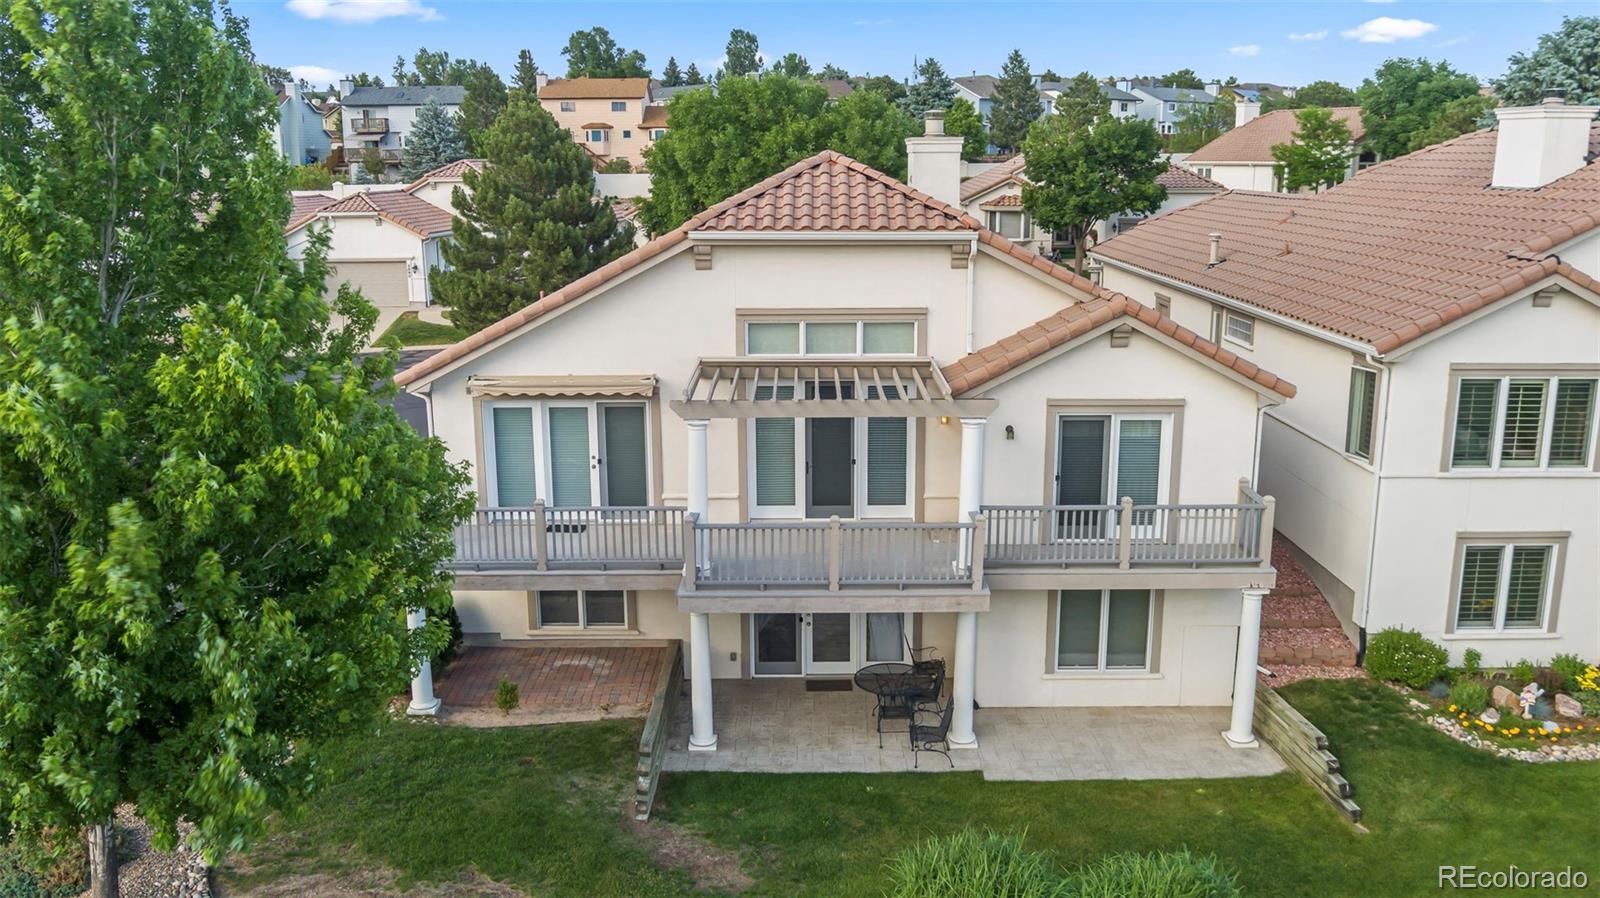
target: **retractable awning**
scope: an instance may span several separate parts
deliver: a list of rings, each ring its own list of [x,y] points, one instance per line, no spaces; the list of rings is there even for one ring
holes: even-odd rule
[[[656,387],[656,376],[647,375],[562,375],[540,376],[475,376],[469,379],[467,387],[470,396],[498,397],[649,397],[654,395]]]
[[[997,405],[996,399],[956,399],[937,365],[928,357],[868,361],[860,358],[823,358],[759,359],[741,357],[722,359],[700,359],[689,379],[682,399],[671,402],[672,409],[684,418],[819,417],[987,417]]]

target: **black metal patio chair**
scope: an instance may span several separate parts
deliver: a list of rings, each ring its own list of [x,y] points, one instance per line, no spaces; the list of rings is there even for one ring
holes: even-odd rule
[[[918,755],[925,750],[943,754],[953,769],[953,761],[949,754],[948,732],[952,722],[954,703],[950,700],[941,709],[936,705],[931,707],[924,705],[918,709],[930,713],[937,712],[937,723],[926,725],[917,723],[914,715],[909,731],[909,737],[914,759],[914,768],[918,767]],[[943,745],[942,749],[934,746]]]

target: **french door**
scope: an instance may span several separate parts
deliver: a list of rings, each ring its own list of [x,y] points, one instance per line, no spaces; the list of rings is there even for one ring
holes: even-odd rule
[[[820,612],[816,613],[756,613],[751,615],[752,672],[757,676],[847,675],[867,663],[904,660],[906,616],[899,613],[854,614],[846,612]]]
[[[1055,492],[1055,504],[1078,506],[1110,506],[1118,504],[1123,496],[1130,497],[1136,507],[1168,502],[1171,418],[1167,415],[1112,415],[1061,415],[1057,418]],[[1055,537],[1062,540],[1119,538],[1119,513],[1106,509],[1063,510],[1055,516]],[[1155,512],[1145,509],[1134,512],[1132,536],[1153,536],[1157,524]]]
[[[505,401],[486,406],[485,435],[486,474],[490,504],[506,507],[530,507],[537,498],[552,507],[616,506],[633,507],[649,505],[649,443],[646,408],[642,403],[601,403]]]

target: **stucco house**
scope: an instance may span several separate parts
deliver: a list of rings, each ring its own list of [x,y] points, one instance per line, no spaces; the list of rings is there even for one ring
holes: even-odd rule
[[[959,207],[960,144],[934,117],[909,144],[909,185],[832,151],[820,152],[696,215],[681,226],[398,375],[398,384],[427,401],[435,433],[471,472],[481,509],[456,531],[455,606],[472,644],[685,639],[692,711],[691,751],[717,750],[716,684],[773,677],[835,678],[930,647],[948,659],[952,747],[975,746],[987,708],[1076,705],[1229,707],[1228,744],[1250,746],[1260,600],[1276,579],[1269,557],[1274,501],[1255,490],[1256,434],[1264,412],[1292,398],[1294,386],[1143,305],[1089,282],[997,235]]]
[[[1094,249],[1107,287],[1165,311],[1179,324],[1210,335],[1231,353],[1291,377],[1301,390],[1295,401],[1267,410],[1261,435],[1261,486],[1281,499],[1276,527],[1294,546],[1354,639],[1388,627],[1413,628],[1447,646],[1456,661],[1471,647],[1491,666],[1571,652],[1590,659],[1600,655],[1600,471],[1597,467],[1595,403],[1600,371],[1600,136],[1595,107],[1568,106],[1554,97],[1540,106],[1496,109],[1497,129],[1475,132],[1378,165],[1323,194],[1228,193],[1144,224]]]
[[[398,170],[407,137],[421,108],[431,99],[436,99],[449,114],[457,113],[466,93],[465,86],[428,86],[356,87],[351,79],[340,81],[340,98],[345,163],[351,166],[360,164],[363,154],[370,148],[378,149],[391,174]]]
[[[1258,102],[1240,102],[1235,104],[1235,127],[1186,156],[1183,164],[1199,175],[1235,190],[1279,191],[1283,189],[1272,147],[1292,142],[1299,128],[1298,109],[1280,109],[1261,116]],[[1352,138],[1349,153],[1348,177],[1379,162],[1377,155],[1360,144],[1365,136],[1360,107],[1333,107],[1329,111],[1349,128]]]
[[[647,78],[584,78],[553,79],[540,84],[538,93],[540,105],[572,134],[573,139],[592,153],[602,164],[617,159],[626,159],[635,170],[643,168],[645,161],[644,150],[664,135],[668,126],[667,106],[653,103],[651,81]]]

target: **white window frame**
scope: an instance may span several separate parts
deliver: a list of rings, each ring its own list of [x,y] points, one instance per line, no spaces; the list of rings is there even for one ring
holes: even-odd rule
[[[1059,642],[1062,614],[1062,593],[1066,591],[1083,591],[1059,589],[1052,591],[1056,609],[1054,630],[1050,636],[1051,646],[1051,671],[1057,674],[1076,675],[1137,675],[1150,673],[1154,646],[1155,618],[1155,590],[1144,590],[1148,595],[1147,628],[1144,665],[1138,668],[1128,667],[1111,668],[1106,666],[1109,629],[1109,604],[1111,588],[1100,589],[1101,600],[1097,657],[1097,667],[1061,667],[1059,655]]]
[[[664,135],[666,129],[650,129],[649,135],[651,140],[660,140]]]
[[[1527,541],[1482,539],[1461,540],[1454,575],[1454,619],[1449,622],[1452,635],[1505,634],[1530,634],[1549,633],[1551,606],[1557,573],[1560,569],[1561,560],[1558,555],[1562,547],[1554,541],[1532,540]],[[1512,553],[1518,547],[1538,548],[1543,546],[1547,551],[1542,593],[1540,597],[1540,623],[1537,627],[1505,626]],[[1467,550],[1474,547],[1498,548],[1501,554],[1496,588],[1493,624],[1488,627],[1461,624],[1461,595]]]
[[[612,112],[625,112],[627,108],[627,105],[626,101],[620,101],[612,100],[610,104]]]
[[[875,358],[906,358],[917,357],[916,347],[920,344],[921,335],[918,321],[914,319],[876,318],[831,320],[823,319],[810,320],[799,318],[762,318],[744,321],[744,337],[745,355],[757,358],[793,356],[861,356]],[[855,351],[846,353],[807,353],[806,329],[808,324],[828,325],[854,323],[856,327]],[[912,351],[904,353],[864,353],[865,326],[869,324],[909,324],[913,329]],[[798,353],[755,353],[750,351],[750,325],[798,324]]]
[[[1214,306],[1214,332],[1217,339],[1213,341],[1220,345],[1223,341],[1253,350],[1256,322],[1253,317],[1222,306]],[[1248,339],[1238,337],[1230,332],[1229,325],[1238,322],[1248,329]]]
[[[1170,503],[1170,490],[1174,415],[1170,413],[1097,413],[1090,411],[1065,410],[1057,413],[1052,424],[1055,434],[1060,434],[1060,418],[1086,418],[1107,419],[1109,423],[1105,479],[1106,505],[1120,504],[1120,496],[1115,495],[1119,463],[1118,440],[1122,421],[1156,420],[1162,422],[1162,428],[1156,505],[1165,505]],[[1156,527],[1160,525],[1160,515],[1153,515],[1149,524],[1134,524],[1132,535],[1137,538],[1147,538],[1155,535]],[[1106,515],[1109,536],[1119,535],[1120,521],[1118,515]],[[1063,448],[1058,438],[1055,446],[1054,471],[1059,472]],[[1046,497],[1051,504],[1055,503],[1055,494]]]
[[[1530,374],[1477,374],[1463,372],[1457,375],[1450,398],[1449,445],[1446,460],[1451,472],[1479,473],[1487,471],[1513,474],[1527,472],[1548,473],[1593,472],[1598,431],[1600,427],[1600,384],[1597,384],[1596,406],[1591,418],[1586,436],[1586,450],[1583,464],[1551,466],[1549,460],[1555,417],[1553,412],[1561,381],[1594,381],[1600,378],[1593,374],[1573,376]],[[1540,448],[1538,465],[1502,465],[1502,453],[1509,386],[1511,380],[1541,380],[1547,383],[1540,427]],[[1460,383],[1471,380],[1498,381],[1489,465],[1465,465],[1454,462],[1460,401]]]
[[[1380,396],[1381,382],[1378,370],[1366,365],[1355,364],[1351,366],[1352,371],[1360,371],[1371,375],[1373,379],[1373,395],[1372,406],[1368,410],[1367,426],[1370,431],[1370,442],[1367,453],[1363,454],[1351,448],[1353,434],[1350,429],[1351,411],[1356,399],[1354,377],[1349,379],[1346,414],[1346,431],[1343,450],[1346,456],[1364,462],[1371,463],[1378,439],[1377,414]]]
[[[484,493],[489,508],[499,507],[493,420],[493,409],[523,407],[531,409],[534,432],[532,436],[535,449],[535,498],[551,507],[553,500],[552,461],[549,440],[548,412],[550,408],[579,407],[588,409],[590,455],[590,495],[592,505],[604,507],[608,504],[601,469],[601,408],[605,406],[633,406],[643,408],[646,458],[646,499],[656,496],[654,462],[656,450],[649,403],[641,401],[597,399],[593,400],[496,400],[481,403],[481,427],[483,439],[483,467]]]
[[[534,590],[533,602],[535,619],[535,629],[544,630],[576,631],[581,630],[624,631],[632,629],[633,622],[629,613],[630,591],[623,590],[549,589],[551,590]],[[578,600],[579,620],[578,624],[560,623],[546,624],[542,618],[542,607],[539,594],[543,592],[576,592]],[[588,618],[588,593],[592,592],[621,592],[624,617],[621,624],[591,623]]]
[[[1002,236],[1006,236],[999,226],[999,216],[1011,214],[1019,215],[1019,236],[1006,239],[1023,240],[1032,239],[1032,227],[1031,216],[1023,209],[992,209],[987,211],[985,223],[989,230]]]
[[[559,111],[566,113],[576,111],[576,100],[563,100],[559,102]]]
[[[905,502],[899,505],[869,505],[867,489],[869,461],[868,454],[867,417],[855,417],[852,431],[853,459],[852,483],[855,520],[913,518],[914,497],[919,451],[916,418],[907,417],[906,473]],[[794,418],[795,426],[795,503],[791,505],[758,505],[755,418],[750,418],[746,426],[748,449],[747,453],[748,515],[751,519],[804,519],[808,481],[806,471],[805,418]]]
[[[607,132],[603,129],[588,129],[587,134],[588,142],[595,143],[603,143],[607,142]]]

